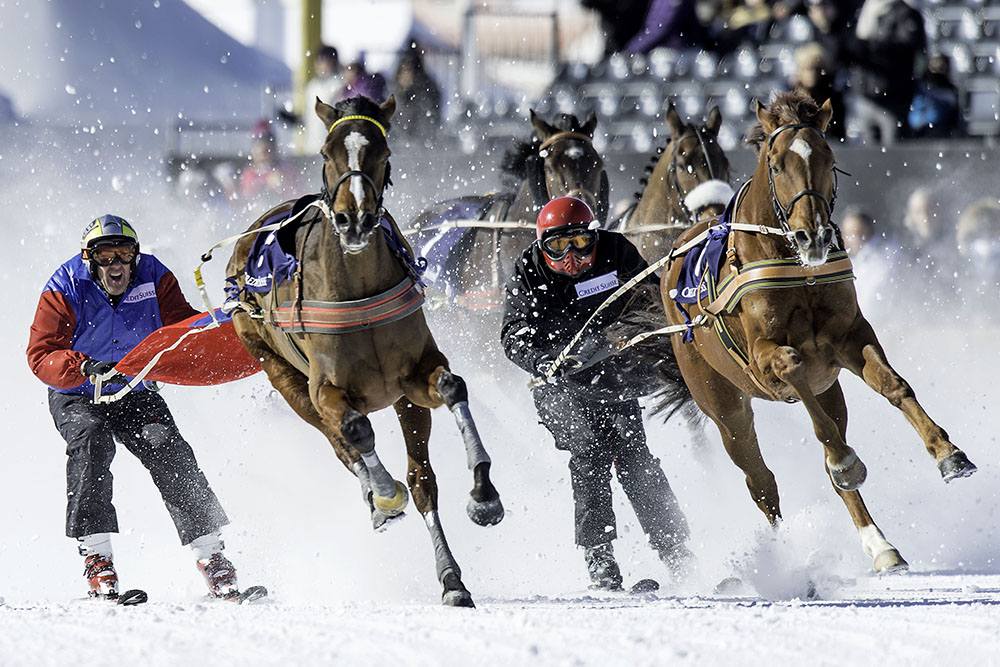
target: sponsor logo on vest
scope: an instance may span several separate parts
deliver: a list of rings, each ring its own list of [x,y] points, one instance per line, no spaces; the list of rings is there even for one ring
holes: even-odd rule
[[[128,295],[123,300],[124,303],[134,303],[149,299],[156,298],[156,290],[155,286],[151,281],[140,285],[134,286]]]
[[[617,271],[611,271],[613,272],[584,281],[575,285],[578,299],[582,299],[592,295],[613,289],[619,287],[619,282],[617,276]]]
[[[257,287],[267,286],[271,280],[271,273],[263,276],[252,276],[246,273],[245,274],[245,283],[250,286]]]
[[[699,288],[689,286],[682,289],[681,294],[683,298],[696,298],[699,292]],[[707,294],[707,286],[703,284],[700,287],[700,291],[702,295]]]

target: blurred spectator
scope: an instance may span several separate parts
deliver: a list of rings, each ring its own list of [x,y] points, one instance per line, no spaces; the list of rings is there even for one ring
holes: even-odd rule
[[[772,14],[771,9],[766,0],[745,0],[741,2],[732,3],[727,9],[728,3],[723,3],[721,32],[717,35],[718,47],[720,51],[726,53],[734,50],[744,44],[758,46],[766,41],[768,32],[772,22]]]
[[[327,133],[325,125],[313,111],[316,97],[331,105],[338,100],[344,85],[344,81],[337,51],[333,46],[322,46],[313,57],[314,77],[306,84],[305,93],[304,123],[306,130],[306,150],[310,153],[318,152],[324,143]]]
[[[386,80],[380,73],[369,73],[366,69],[363,59],[359,59],[346,67],[344,73],[344,86],[341,93],[341,100],[361,96],[366,97],[380,104],[386,101],[388,94]]]
[[[898,249],[891,247],[884,239],[877,235],[874,221],[868,213],[858,208],[849,208],[839,224],[845,248],[849,254],[856,278],[855,286],[862,312],[868,313],[876,308],[884,310],[888,304],[876,305],[880,302],[885,301],[894,279],[892,268],[893,257]]]
[[[581,0],[581,5],[594,10],[600,15],[602,28],[605,39],[605,56],[622,51],[629,40],[643,28],[644,20],[648,11],[649,0]]]
[[[440,88],[424,67],[422,52],[416,44],[412,43],[410,48],[402,54],[393,80],[393,90],[397,104],[397,111],[392,123],[403,132],[414,136],[429,137],[441,127],[441,95]]]
[[[998,305],[998,282],[1000,282],[1000,202],[996,198],[986,197],[976,201],[963,212],[958,220],[956,232],[957,249],[960,256],[966,263],[963,275],[973,285],[985,288],[985,293],[991,300],[992,305],[995,311]]]
[[[250,161],[242,170],[239,177],[239,196],[244,199],[251,199],[268,195],[281,195],[296,189],[294,173],[279,155],[278,144],[267,120],[260,120],[254,126],[251,137]]]
[[[813,27],[813,40],[823,47],[835,75],[837,87],[842,87],[848,77],[849,59],[845,46],[850,28],[850,19],[855,13],[843,6],[851,3],[829,0],[806,0],[807,16]]]
[[[833,115],[826,131],[826,137],[843,140],[846,135],[845,119],[846,115],[843,93],[836,86],[836,74],[828,55],[820,44],[813,42],[798,48],[795,53],[796,70],[789,82],[789,89],[799,88],[808,94],[820,105],[829,98],[833,108]]]
[[[906,203],[901,240],[903,266],[919,275],[913,276],[922,281],[928,294],[935,298],[946,299],[948,293],[952,292],[957,272],[958,257],[955,238],[955,222],[947,217],[937,198],[926,187],[913,190]]]
[[[642,27],[629,39],[622,50],[631,53],[647,53],[655,48],[664,47],[677,50],[702,48],[705,44],[706,33],[696,14],[696,0],[650,0],[645,14]]]
[[[915,74],[920,57],[926,52],[926,37],[922,14],[902,0],[865,0],[858,17],[855,33],[856,39],[848,43],[853,68],[852,87],[855,94],[855,120],[860,127],[861,137],[867,143],[880,143],[884,146],[891,145],[907,128],[907,117],[916,86]]]
[[[929,57],[926,74],[918,83],[908,116],[909,134],[913,137],[950,137],[960,134],[961,117],[959,107],[959,91],[950,78],[950,61],[944,54],[936,53]]]

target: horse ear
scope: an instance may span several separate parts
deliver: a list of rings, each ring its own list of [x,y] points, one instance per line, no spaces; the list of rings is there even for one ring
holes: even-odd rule
[[[833,110],[831,100],[828,98],[820,108],[814,120],[815,124],[821,131],[825,132],[832,117]]]
[[[718,106],[713,106],[709,113],[708,119],[706,125],[706,129],[713,135],[717,136],[721,127],[722,121],[721,113]]]
[[[763,129],[768,135],[778,127],[778,118],[762,103],[756,99],[754,101],[754,112]]]
[[[556,130],[537,115],[533,109],[530,112],[530,120],[540,140],[543,141],[553,134],[554,134]]]
[[[666,114],[666,122],[672,139],[680,138],[684,131],[684,124],[679,115],[672,101],[668,106]]]
[[[593,138],[597,123],[597,117],[595,112],[591,111],[581,128],[580,132]]]
[[[388,99],[378,107],[383,111],[385,119],[387,120],[391,119],[396,109],[396,103],[394,95],[390,95]]]
[[[315,112],[320,119],[324,122],[325,127],[329,128],[338,118],[338,112],[331,106],[322,102],[319,97],[316,97]]]

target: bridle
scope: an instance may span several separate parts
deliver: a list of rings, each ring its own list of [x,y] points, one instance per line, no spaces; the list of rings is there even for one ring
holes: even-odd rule
[[[380,189],[365,171],[351,169],[343,173],[338,179],[332,188],[329,188],[325,165],[322,169],[322,177],[323,187],[321,191],[321,197],[333,216],[334,212],[333,208],[337,193],[342,185],[352,177],[357,176],[362,178],[363,182],[367,183],[373,192],[377,193],[376,206],[373,214],[377,215],[382,211],[385,190],[391,183],[389,176],[390,165],[386,161],[386,176]],[[347,115],[334,122],[328,130],[328,134],[334,130],[340,124],[349,121],[364,121],[375,125],[380,131],[383,137],[388,136],[382,123],[371,117],[362,115]],[[334,231],[339,235],[339,231],[334,224]],[[359,214],[364,212],[359,210]]]
[[[833,164],[833,192],[830,200],[821,192],[811,189],[803,189],[793,196],[785,207],[780,203],[776,193],[770,158],[770,150],[777,136],[785,130],[798,129],[809,129],[815,131],[825,140],[825,133],[815,126],[805,123],[797,123],[781,126],[772,131],[768,137],[765,153],[765,163],[772,203],[779,224],[790,243],[792,234],[788,220],[794,205],[801,198],[811,196],[819,198],[823,205],[827,215],[827,219],[831,220],[837,196],[838,184],[837,175],[840,170]]]
[[[676,142],[667,171],[665,181],[669,196],[671,190],[677,193],[679,206],[686,218],[687,226],[692,226],[700,221],[700,215],[701,209],[692,212],[685,202],[691,190],[686,192],[680,187],[678,172],[677,156],[680,144],[684,137],[679,137]],[[696,127],[692,127],[694,134],[697,139],[709,171],[710,180],[717,180],[707,146],[701,131]]]

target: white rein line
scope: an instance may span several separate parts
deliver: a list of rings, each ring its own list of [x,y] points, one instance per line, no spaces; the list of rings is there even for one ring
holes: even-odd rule
[[[403,230],[403,235],[412,235],[424,232],[457,228],[513,229],[521,229],[535,231],[536,225],[531,223],[516,221],[488,221],[466,220],[454,220],[418,228]]]

